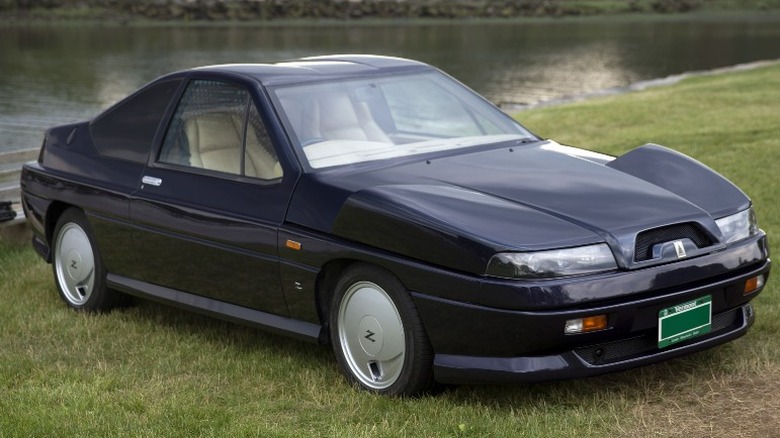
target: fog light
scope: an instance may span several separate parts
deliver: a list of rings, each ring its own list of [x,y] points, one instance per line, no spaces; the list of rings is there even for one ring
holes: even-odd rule
[[[763,274],[758,276],[750,278],[746,281],[744,287],[743,291],[743,295],[749,294],[763,287],[765,281]]]
[[[744,306],[744,311],[746,319],[750,319],[754,317],[754,310],[753,305],[749,303]]]
[[[566,321],[565,326],[565,333],[568,334],[582,333],[602,330],[607,328],[607,315],[598,315],[590,317],[574,319]]]

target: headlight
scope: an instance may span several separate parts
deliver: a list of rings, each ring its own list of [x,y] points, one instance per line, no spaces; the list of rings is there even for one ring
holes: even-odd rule
[[[572,248],[520,253],[499,253],[492,257],[488,264],[486,275],[507,278],[522,278],[535,279],[587,274],[617,269],[616,260],[607,244],[603,243],[594,245]]]
[[[754,235],[758,232],[757,220],[752,207],[738,213],[716,220],[716,223],[720,230],[724,239],[724,243],[731,243],[748,237]]]

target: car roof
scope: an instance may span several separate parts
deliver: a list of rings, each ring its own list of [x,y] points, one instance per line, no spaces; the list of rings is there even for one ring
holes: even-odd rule
[[[187,71],[200,71],[220,73],[252,77],[265,85],[273,86],[322,81],[344,78],[430,70],[435,68],[417,61],[394,57],[370,55],[330,55],[303,58],[270,64],[228,64],[207,66],[195,68]]]

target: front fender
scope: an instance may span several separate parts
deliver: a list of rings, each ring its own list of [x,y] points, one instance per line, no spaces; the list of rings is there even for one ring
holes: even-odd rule
[[[720,218],[748,208],[751,200],[737,187],[724,177],[700,162],[683,154],[656,144],[646,144],[625,154],[606,164],[607,166],[644,180],[675,194],[708,212],[714,218]]]
[[[484,274],[488,261],[495,253],[503,251],[526,251],[559,246],[576,246],[599,242],[603,239],[591,231],[518,203],[459,187],[447,185],[387,185],[359,191],[351,195],[340,210],[333,228],[334,235],[436,265],[478,275]]]

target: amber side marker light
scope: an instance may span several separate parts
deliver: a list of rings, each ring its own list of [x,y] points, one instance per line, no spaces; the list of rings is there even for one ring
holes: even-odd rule
[[[285,246],[288,248],[295,250],[300,250],[302,246],[300,242],[294,241],[288,239],[286,242]]]
[[[566,321],[564,330],[566,334],[570,334],[583,333],[607,329],[607,315],[598,315],[589,317],[574,319]]]
[[[765,281],[763,275],[758,275],[758,276],[750,278],[746,280],[743,291],[743,295],[747,295],[763,287]]]

